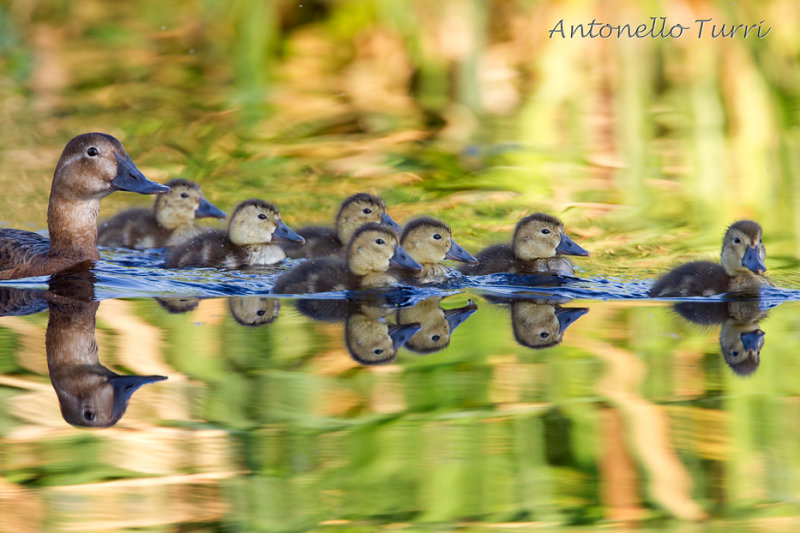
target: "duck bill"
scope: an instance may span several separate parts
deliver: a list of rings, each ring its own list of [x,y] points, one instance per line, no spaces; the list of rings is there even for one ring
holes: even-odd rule
[[[740,338],[744,348],[747,352],[752,351],[755,353],[759,353],[764,343],[765,332],[759,329],[753,331],[741,334]]]
[[[139,193],[144,194],[164,193],[171,191],[170,187],[156,183],[147,179],[129,158],[124,157],[118,154],[114,154],[117,160],[117,172],[111,183],[115,190],[119,190]]]
[[[305,239],[301,236],[288,227],[283,221],[279,221],[273,235],[273,237],[287,241],[291,242],[295,242],[301,244],[305,244]]]
[[[570,239],[563,231],[560,235],[561,239],[556,249],[557,253],[566,255],[589,256],[589,252]]]
[[[406,253],[406,252],[399,244],[394,247],[394,253],[390,260],[390,264],[405,269],[420,272],[423,267]]]
[[[381,223],[392,228],[394,230],[399,233],[401,229],[400,225],[394,221],[388,213],[384,213],[381,217]]]
[[[168,377],[155,375],[151,376],[123,375],[114,375],[109,378],[109,381],[113,387],[114,391],[114,406],[113,410],[114,414],[117,418],[123,414],[127,406],[129,400],[133,393],[143,385],[160,381],[166,380]]]
[[[444,315],[449,325],[451,335],[456,328],[462,324],[473,314],[477,311],[478,307],[472,300],[469,300],[467,305],[463,307],[446,310],[444,311]]]
[[[207,200],[201,197],[199,205],[195,212],[195,218],[215,218],[224,219],[227,214],[212,204]]]
[[[572,324],[579,318],[589,312],[589,308],[565,308],[556,312],[556,317],[559,323],[559,337],[561,337],[568,327]]]
[[[755,246],[748,246],[745,253],[741,264],[756,274],[762,274],[767,270],[760,256],[759,249]]]
[[[445,257],[447,259],[464,262],[471,264],[477,264],[478,260],[470,254],[453,240],[451,240],[451,245]]]
[[[393,350],[396,351],[401,347],[419,331],[422,329],[422,325],[417,322],[416,323],[406,324],[392,325],[388,327],[388,332],[393,344]]]

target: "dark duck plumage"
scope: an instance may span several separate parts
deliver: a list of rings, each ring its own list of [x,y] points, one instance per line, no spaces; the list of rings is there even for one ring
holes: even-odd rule
[[[98,133],[87,133],[74,138],[66,145],[57,164],[51,188],[48,210],[49,239],[35,233],[16,229],[0,229],[0,279],[12,279],[24,277],[48,275],[59,272],[79,264],[100,259],[97,249],[97,218],[101,199],[118,190],[122,190],[149,194],[169,191],[168,187],[147,180],[134,164],[118,140],[109,135]]]

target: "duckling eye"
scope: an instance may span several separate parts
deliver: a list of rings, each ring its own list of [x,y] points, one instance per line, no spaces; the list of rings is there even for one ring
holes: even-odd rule
[[[258,317],[264,316],[266,313],[266,311],[264,310],[258,310],[256,313]]]
[[[737,357],[739,355],[739,351],[732,351],[731,354],[732,357]]]
[[[96,147],[92,146],[87,149],[87,155],[91,157],[97,156],[99,152],[98,151]]]
[[[739,244],[741,243],[741,239],[737,237],[735,237],[733,241],[735,244]]]
[[[432,341],[436,342],[440,340],[441,336],[437,334],[438,335],[433,335],[431,338]]]
[[[374,349],[373,353],[376,355],[380,355],[385,351],[382,349]]]
[[[369,208],[365,208],[361,211],[365,214],[371,214],[372,212],[373,211]]]
[[[375,242],[376,244],[381,245],[385,244],[385,241],[383,239],[379,238],[375,240]]]
[[[83,416],[86,420],[91,421],[95,420],[95,413],[92,411],[88,409],[84,411]]]
[[[266,214],[262,213],[261,212],[258,216],[259,219],[263,220],[267,219],[267,218]]]
[[[188,198],[189,196],[190,195],[186,192],[181,193],[181,198]]]
[[[546,235],[551,233],[551,231],[547,228],[545,228],[541,230],[541,233]]]
[[[442,239],[441,235],[437,233],[438,234],[434,234],[433,237],[434,240],[440,240]]]
[[[545,339],[549,337],[549,332],[544,331],[539,334],[540,338]]]

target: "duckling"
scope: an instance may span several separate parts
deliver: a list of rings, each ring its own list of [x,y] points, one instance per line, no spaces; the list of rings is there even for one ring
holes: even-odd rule
[[[346,258],[336,256],[312,260],[302,263],[278,278],[273,289],[273,293],[295,294],[349,290],[379,287],[394,284],[399,280],[387,272],[390,265],[417,271],[421,270],[422,266],[412,259],[399,244],[397,234],[392,228],[374,223],[370,223],[356,229],[347,248]]]
[[[772,284],[763,274],[766,270],[764,264],[765,248],[762,242],[762,228],[755,222],[748,220],[741,220],[731,225],[724,236],[721,255],[721,264],[705,261],[689,262],[674,269],[656,281],[648,294],[652,297],[673,297],[708,296],[733,291],[748,291]]]
[[[411,307],[397,309],[397,323],[421,323],[421,329],[412,336],[405,344],[406,348],[415,352],[425,354],[432,353],[443,349],[448,346],[453,331],[477,311],[477,306],[470,298],[466,306],[446,310],[441,308],[440,303],[443,297],[432,297],[424,300]]]
[[[282,249],[273,243],[273,239],[279,238],[301,243],[305,240],[288,227],[281,219],[279,211],[273,204],[257,199],[252,199],[241,202],[236,208],[230,220],[227,234],[220,230],[214,230],[203,233],[178,246],[169,249],[167,254],[165,268],[208,267],[235,269],[259,265],[270,265],[280,262],[286,257]]]
[[[297,233],[306,239],[306,244],[302,247],[288,243],[281,244],[287,256],[293,258],[319,258],[342,253],[357,229],[367,223],[382,223],[399,232],[401,227],[388,215],[385,202],[379,197],[364,193],[359,193],[349,197],[343,201],[336,216],[334,228],[314,226],[300,228]]]
[[[397,324],[390,324],[383,318],[368,310],[362,312],[355,312],[348,316],[345,323],[345,343],[353,359],[361,365],[376,365],[389,363],[396,359],[398,350],[423,327],[419,323]]]
[[[277,319],[280,308],[280,301],[276,298],[268,298],[257,296],[241,296],[229,298],[229,309],[232,316],[239,324],[250,327],[257,327],[272,323]]]
[[[186,179],[174,179],[166,183],[172,191],[157,196],[152,209],[138,208],[123,211],[101,224],[98,229],[98,244],[105,246],[123,247],[137,249],[157,248],[175,246],[199,234],[204,230],[194,225],[195,218],[210,217],[224,219],[226,214],[208,201],[197,184]]]
[[[450,270],[447,266],[440,263],[443,259],[449,259],[474,264],[478,263],[476,259],[454,241],[449,225],[430,217],[419,217],[407,223],[401,235],[401,244],[411,257],[423,266],[422,271],[413,273],[391,271],[400,279],[409,278],[422,282],[438,282],[444,280]]]
[[[156,297],[155,299],[157,303],[171,314],[182,314],[193,310],[198,307],[200,298],[194,297]]]
[[[535,213],[522,219],[517,223],[511,244],[501,244],[490,246],[479,253],[477,257],[478,265],[465,265],[459,268],[460,273],[467,275],[482,275],[503,272],[518,274],[533,274],[540,273],[570,276],[574,275],[573,263],[563,255],[589,256],[589,252],[582,248],[568,237],[560,220],[547,214]]]
[[[48,223],[49,239],[33,232],[14,229],[0,229],[0,279],[12,279],[53,274],[84,262],[95,261],[100,258],[97,248],[97,217],[101,199],[118,190],[130,191],[145,194],[168,192],[169,187],[149,181],[136,167],[118,140],[109,135],[98,133],[86,133],[78,136],[69,141],[63,151],[56,167],[51,188],[48,210]]]
[[[511,302],[512,327],[515,338],[518,343],[524,346],[536,349],[541,349],[556,346],[562,342],[564,333],[569,325],[573,324],[577,319],[589,312],[589,308],[567,308],[545,301],[521,299]]]

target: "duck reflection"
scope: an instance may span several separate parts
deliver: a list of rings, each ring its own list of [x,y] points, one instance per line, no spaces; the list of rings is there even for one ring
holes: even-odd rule
[[[412,307],[397,309],[397,323],[413,323],[417,322],[421,324],[421,329],[417,332],[406,342],[405,347],[412,351],[423,354],[432,353],[443,349],[449,345],[451,336],[454,330],[476,312],[479,307],[470,299],[464,307],[449,309],[443,309],[440,304],[443,297],[433,297],[423,300]]]
[[[99,303],[93,300],[93,276],[88,272],[71,272],[51,278],[48,291],[38,291],[18,289],[5,289],[0,293],[2,314],[28,314],[24,312],[39,307],[35,312],[49,308],[49,317],[46,332],[46,355],[51,382],[57,395],[63,419],[74,426],[99,427],[108,427],[117,423],[124,414],[132,394],[142,385],[168,379],[162,376],[119,375],[99,363],[97,343],[95,339],[96,315]]]
[[[280,304],[279,299],[256,296],[229,297],[228,303],[230,312],[235,321],[242,325],[250,327],[258,327],[270,324],[277,319],[280,309]]]
[[[511,302],[511,314],[514,337],[518,343],[529,348],[540,349],[552,347],[561,343],[566,329],[579,318],[589,312],[589,308],[580,307],[568,308],[549,301],[519,299]]]
[[[419,322],[390,324],[386,316],[394,311],[376,306],[361,305],[349,313],[345,322],[345,343],[352,358],[361,365],[377,365],[390,363],[395,360],[399,349],[423,327]]]
[[[767,317],[767,311],[761,308],[758,299],[750,300],[723,302],[681,302],[674,305],[675,311],[688,321],[705,326],[720,324],[719,344],[722,355],[725,361],[734,373],[741,376],[752,375],[760,366],[760,353],[765,343],[765,332],[760,329],[759,322]]]
[[[193,310],[198,307],[201,298],[193,297],[164,297],[158,298],[158,297],[154,299],[163,308],[172,314],[181,314]]]

